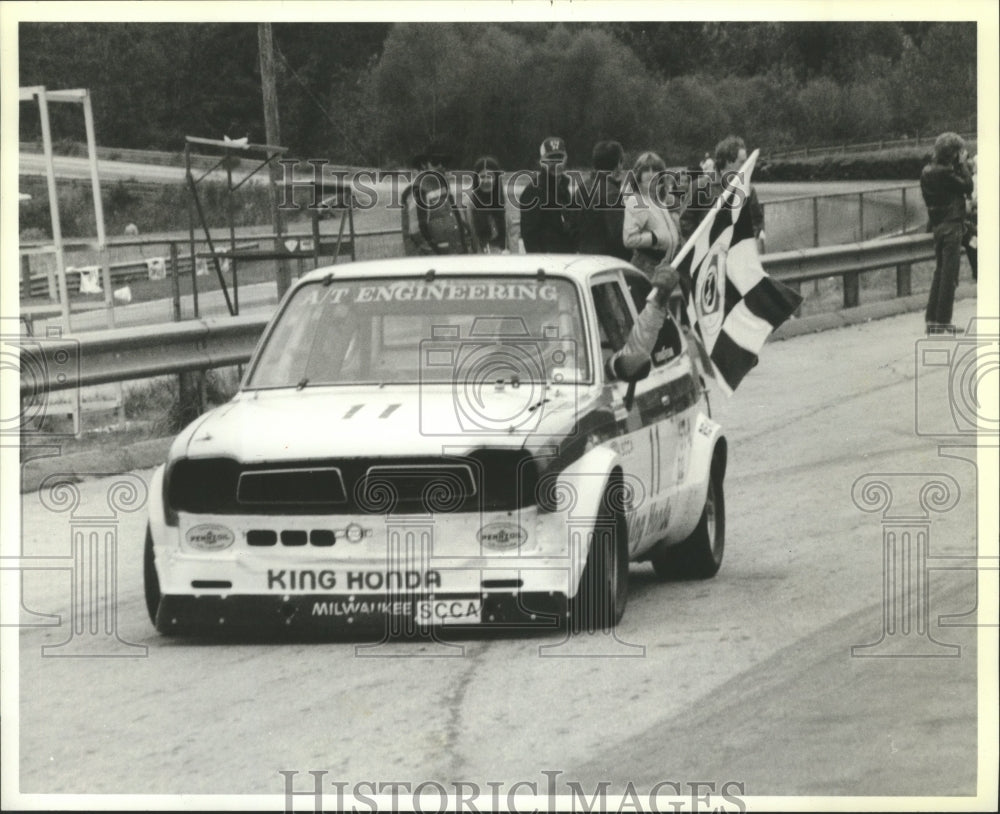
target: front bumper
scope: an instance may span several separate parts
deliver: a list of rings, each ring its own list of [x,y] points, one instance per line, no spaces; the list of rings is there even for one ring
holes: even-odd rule
[[[356,634],[371,638],[418,636],[433,629],[522,630],[557,630],[567,615],[568,601],[565,595],[552,592],[515,592],[505,591],[474,594],[331,594],[259,595],[166,595],[162,597],[156,617],[156,628],[163,633],[280,634],[289,632],[313,634]]]

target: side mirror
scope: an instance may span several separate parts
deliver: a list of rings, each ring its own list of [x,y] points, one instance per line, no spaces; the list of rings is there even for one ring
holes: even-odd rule
[[[651,369],[651,360],[648,354],[641,353],[623,354],[616,357],[613,363],[613,374],[620,380],[633,384],[647,377]]]

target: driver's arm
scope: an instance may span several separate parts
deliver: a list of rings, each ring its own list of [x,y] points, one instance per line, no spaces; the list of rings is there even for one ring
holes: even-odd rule
[[[658,289],[654,288],[643,309],[639,314],[626,339],[625,345],[609,357],[605,366],[606,373],[610,381],[617,378],[615,371],[615,363],[618,358],[625,355],[643,354],[650,356],[655,346],[660,331],[667,316],[666,306],[660,303],[660,298],[656,296]]]

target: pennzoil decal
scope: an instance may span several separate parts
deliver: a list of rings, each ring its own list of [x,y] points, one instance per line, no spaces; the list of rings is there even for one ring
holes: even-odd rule
[[[217,524],[203,524],[191,528],[186,532],[185,539],[188,544],[194,548],[206,551],[216,551],[224,549],[232,545],[235,539],[234,533],[227,527]]]
[[[477,534],[477,539],[481,545],[487,548],[502,550],[515,548],[524,544],[528,536],[526,531],[518,525],[502,522],[495,522],[482,527]]]

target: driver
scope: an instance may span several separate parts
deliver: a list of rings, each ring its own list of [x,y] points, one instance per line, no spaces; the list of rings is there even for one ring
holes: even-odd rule
[[[652,286],[644,307],[639,314],[626,339],[625,345],[609,357],[605,365],[605,371],[609,381],[621,379],[618,369],[618,362],[623,356],[644,354],[650,358],[668,314],[668,303],[671,294],[678,281],[678,273],[670,265],[661,263],[656,269],[651,280]]]

